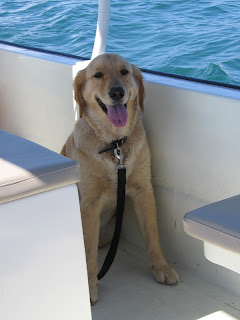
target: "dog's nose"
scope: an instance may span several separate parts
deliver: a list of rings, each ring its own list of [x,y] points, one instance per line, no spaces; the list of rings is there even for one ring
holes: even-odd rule
[[[125,93],[124,89],[121,87],[112,87],[111,89],[110,87],[109,94],[110,98],[115,101],[119,101],[120,100],[124,97]]]

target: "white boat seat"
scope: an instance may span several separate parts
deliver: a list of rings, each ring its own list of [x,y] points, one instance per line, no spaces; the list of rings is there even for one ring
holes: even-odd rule
[[[0,318],[25,320],[38,319],[69,319],[81,319],[91,320],[90,302],[87,276],[87,272],[78,193],[76,182],[80,180],[80,173],[79,164],[71,160],[30,141],[13,135],[0,130],[0,236],[1,240],[0,251],[1,260],[0,269],[0,282],[6,293],[1,298]]]
[[[190,212],[185,215],[183,220],[184,228],[185,232],[194,237],[203,241],[235,253],[240,254],[240,195],[234,197],[223,200],[200,208]]]
[[[8,133],[4,131],[0,130],[0,204],[27,196],[75,183],[80,180],[80,171],[79,164],[72,160],[62,156],[39,145],[30,141]]]

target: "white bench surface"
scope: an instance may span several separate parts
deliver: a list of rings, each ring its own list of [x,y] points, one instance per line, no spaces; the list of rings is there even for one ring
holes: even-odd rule
[[[44,147],[25,139],[8,133],[4,131],[0,130],[0,143],[1,147],[0,154],[0,203],[6,202],[27,196],[75,183],[80,180],[80,171],[79,164],[72,160],[62,156]]]
[[[200,208],[190,212],[185,215],[183,222],[184,226],[184,230],[190,235],[196,238],[236,253],[240,253],[240,195],[234,197],[223,200]]]

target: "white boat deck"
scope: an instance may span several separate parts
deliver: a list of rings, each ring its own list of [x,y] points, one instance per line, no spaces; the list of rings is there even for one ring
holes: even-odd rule
[[[93,320],[107,320],[111,319],[118,320],[126,319],[149,320],[198,320],[202,319],[207,320],[240,320],[240,303],[239,298],[227,292],[221,288],[208,283],[204,280],[196,277],[187,270],[182,270],[177,267],[176,268],[180,275],[181,281],[176,287],[166,286],[159,284],[154,280],[147,262],[141,255],[140,249],[134,255],[127,253],[124,248],[130,244],[121,243],[121,247],[111,268],[107,274],[99,283],[99,300],[96,305],[92,307],[92,314]],[[102,248],[99,260],[102,262],[107,250]],[[133,252],[131,246],[130,251]]]

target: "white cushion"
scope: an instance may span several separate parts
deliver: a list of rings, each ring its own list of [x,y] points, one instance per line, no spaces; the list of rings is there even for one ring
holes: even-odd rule
[[[4,131],[0,130],[0,203],[6,202],[41,192],[78,182],[80,179],[80,171],[79,164],[72,160],[62,156],[39,145],[30,141],[8,133]]]
[[[183,220],[184,230],[190,235],[194,237],[204,241],[234,252],[240,253],[240,195],[217,202],[200,208],[190,212],[186,214]]]

